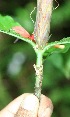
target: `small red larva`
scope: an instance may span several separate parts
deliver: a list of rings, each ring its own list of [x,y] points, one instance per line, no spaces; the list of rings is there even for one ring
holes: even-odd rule
[[[21,35],[21,36],[25,38],[29,38],[31,40],[35,42],[33,33],[31,36],[22,26],[14,26],[12,29],[17,33]]]

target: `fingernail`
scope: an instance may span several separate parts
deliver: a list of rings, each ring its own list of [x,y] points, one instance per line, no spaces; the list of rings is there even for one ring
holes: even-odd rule
[[[47,108],[43,113],[41,117],[51,117],[52,111],[50,108]]]
[[[33,95],[29,95],[29,97],[28,95],[22,104],[21,103],[22,108],[23,108],[30,111],[31,109],[31,111],[35,110],[36,106],[36,105],[38,102],[37,98]]]

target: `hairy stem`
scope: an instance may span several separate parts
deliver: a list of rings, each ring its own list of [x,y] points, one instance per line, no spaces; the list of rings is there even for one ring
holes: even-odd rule
[[[53,4],[53,0],[37,0],[37,10],[36,21],[34,29],[34,40],[35,38],[37,48],[35,50],[37,54],[37,61],[35,66],[34,64],[34,66],[36,73],[36,77],[35,90],[35,94],[39,99],[40,100],[41,90],[43,75],[43,63],[42,65],[43,61],[42,63],[43,59],[42,61],[43,56],[42,52],[43,54],[43,49],[45,48],[47,41],[48,43],[49,38],[50,28],[50,24],[52,12]]]
[[[36,73],[36,78],[35,89],[35,93],[34,93],[40,101],[41,91],[42,84],[43,74],[43,70],[42,57],[42,51],[40,50],[38,50],[37,54],[37,58],[36,65],[34,65],[34,66]]]

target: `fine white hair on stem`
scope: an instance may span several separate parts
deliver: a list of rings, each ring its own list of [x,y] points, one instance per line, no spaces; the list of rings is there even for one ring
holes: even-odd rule
[[[18,38],[13,42],[16,43],[19,39]]]
[[[34,24],[34,21],[31,16],[34,11],[35,11],[36,7],[33,7],[35,8],[31,11],[30,16],[31,19]]]
[[[59,6],[59,4],[57,0],[54,1],[58,4],[57,5],[54,9],[57,9]]]
[[[43,48],[45,46],[49,39],[50,27],[51,18],[53,5],[53,0],[37,0],[37,10],[36,21],[34,31],[34,37],[36,41],[37,45],[38,43],[39,48]]]

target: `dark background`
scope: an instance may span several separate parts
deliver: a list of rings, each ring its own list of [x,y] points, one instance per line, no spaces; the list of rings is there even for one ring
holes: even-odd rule
[[[14,42],[16,38],[13,37],[2,33],[0,33],[0,109],[4,108],[7,104],[19,95],[20,95],[23,93],[29,92],[33,93],[34,91],[35,77],[33,65],[36,61],[36,56],[34,51],[31,46],[24,42],[20,40],[16,43],[14,45]],[[58,53],[54,54],[47,58],[47,59],[44,64],[44,76],[42,89],[42,93],[49,97],[52,101],[54,106],[54,111],[52,117],[70,117],[70,51],[69,49],[67,53]],[[34,26],[30,18],[30,14],[34,7],[36,7],[36,0],[16,0],[0,0],[0,14],[5,15],[9,15],[11,16],[23,26],[30,34],[33,32]],[[53,10],[53,12],[51,24],[51,33],[52,35],[50,39],[50,43],[52,41],[59,40],[65,37],[70,37],[70,0],[58,0],[59,4],[59,7],[55,10]],[[35,10],[32,15],[33,20],[35,21],[36,14],[36,10]],[[57,4],[54,0],[54,7],[58,6],[57,5]]]

